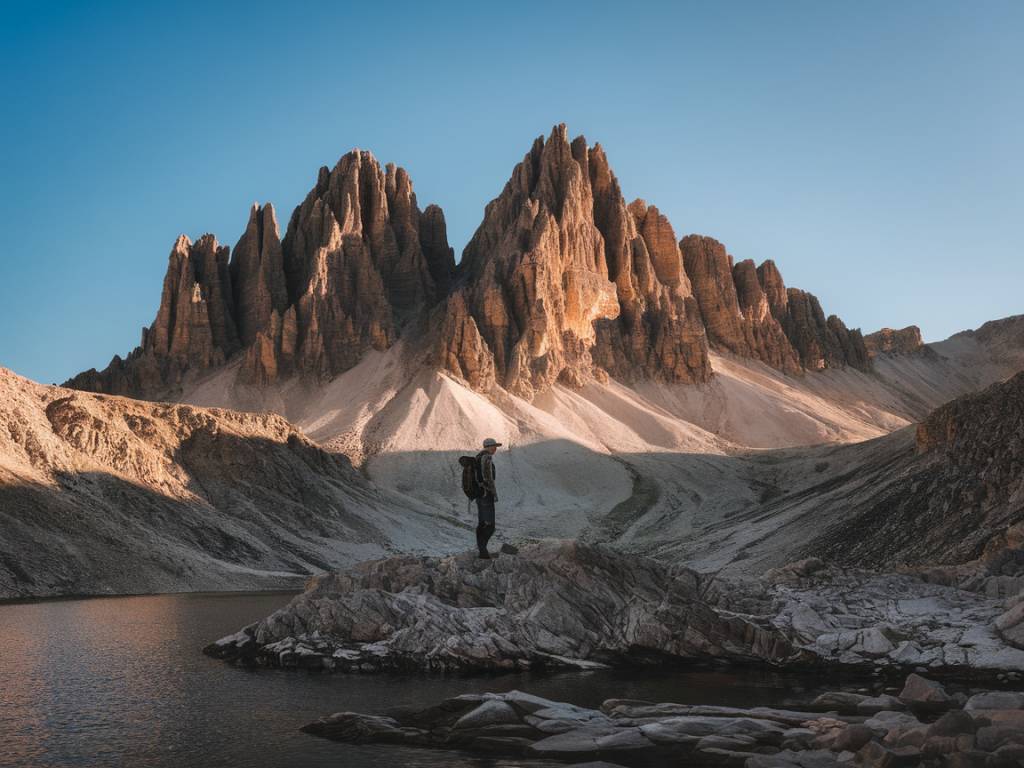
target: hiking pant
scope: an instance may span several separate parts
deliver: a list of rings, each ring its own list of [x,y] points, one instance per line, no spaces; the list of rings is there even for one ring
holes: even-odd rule
[[[495,505],[494,498],[489,494],[485,494],[477,499],[478,513],[478,525],[476,530],[476,534],[478,549],[482,552],[486,551],[488,542],[495,530]]]

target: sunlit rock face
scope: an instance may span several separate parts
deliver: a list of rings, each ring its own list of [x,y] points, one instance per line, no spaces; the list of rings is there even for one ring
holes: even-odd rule
[[[124,360],[116,356],[102,374],[93,370],[80,374],[68,383],[75,388],[119,394],[135,395],[156,391],[179,384],[188,371],[221,365],[240,348],[227,247],[220,246],[214,236],[207,234],[193,242],[183,234],[177,239],[171,251],[157,315],[152,325],[143,331],[141,344]]]
[[[682,382],[704,381],[710,376],[705,335],[670,223],[656,208],[637,201],[628,208],[600,145],[589,147],[582,136],[570,142],[564,125],[556,127],[547,139],[538,138],[503,190],[487,207],[484,220],[465,251],[460,269],[466,280],[448,313],[458,319],[464,305],[492,359],[499,384],[527,398],[558,381],[578,386],[594,375],[612,374],[623,379],[650,377]],[[444,358],[456,373],[467,366],[450,344]],[[479,353],[476,347],[468,349],[468,362]]]
[[[581,138],[570,144],[564,126],[557,127],[546,141],[540,137],[516,168],[501,194],[487,206],[483,221],[463,253],[461,269],[466,279],[452,310],[456,315],[463,301],[491,355],[500,385],[527,398],[558,380],[580,385],[593,368],[590,350],[595,341],[594,321],[618,317],[615,287],[609,279],[603,236],[594,223],[594,199],[588,169],[588,148]]]
[[[864,336],[864,343],[870,357],[873,358],[879,354],[905,355],[921,351],[925,347],[919,326],[913,325],[901,329],[883,328],[878,331]]]
[[[497,386],[528,399],[558,383],[578,388],[591,379],[699,384],[713,377],[710,350],[758,360],[789,375],[836,367],[870,368],[871,362],[861,335],[834,316],[826,318],[815,296],[786,286],[773,262],[734,261],[722,243],[702,235],[688,235],[680,241],[666,215],[641,199],[626,203],[603,148],[580,137],[570,141],[565,125],[559,125],[546,137],[538,137],[503,189],[486,207],[483,220],[456,266],[442,209],[434,204],[421,211],[405,169],[380,165],[370,152],[353,149],[332,168],[321,167],[314,187],[291,215],[283,240],[273,205],[253,205],[246,228],[232,253],[207,234],[194,243],[182,236],[173,247],[157,317],[128,359],[115,358],[104,372],[88,371],[67,382],[75,388],[147,398],[176,398],[204,373],[233,362],[240,385],[265,386],[295,376],[322,383],[355,366],[369,350],[387,350],[402,335],[433,364],[483,391]]]
[[[453,250],[448,246],[443,212],[436,205],[420,212],[408,173],[391,165],[383,168],[369,152],[355,150],[342,157],[333,169],[322,168],[315,186],[294,212],[282,242],[273,205],[252,206],[246,228],[232,255],[209,234],[194,243],[182,235],[171,252],[161,301],[154,324],[143,332],[142,344],[124,360],[115,357],[106,370],[84,372],[67,383],[74,388],[152,398],[174,395],[188,375],[219,367],[237,353],[242,359],[238,378],[244,383],[268,384],[293,373],[326,379],[355,365],[368,349],[385,349],[396,341],[400,325],[435,303],[446,293],[455,271]]]

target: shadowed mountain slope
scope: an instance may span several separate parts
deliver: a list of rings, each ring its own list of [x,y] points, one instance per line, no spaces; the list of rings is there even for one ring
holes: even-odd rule
[[[0,368],[0,597],[245,588],[296,585],[306,575],[389,551],[393,546],[416,549],[419,541],[439,544],[454,526],[438,516],[423,517],[417,508],[376,489],[355,471],[346,458],[319,448],[279,416],[203,409],[184,405],[156,404],[37,385]]]

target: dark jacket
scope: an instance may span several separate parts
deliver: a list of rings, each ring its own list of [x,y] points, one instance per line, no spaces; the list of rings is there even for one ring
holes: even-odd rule
[[[478,480],[486,495],[493,501],[497,501],[496,484],[495,486],[496,472],[493,461],[493,457],[487,450],[479,452],[477,456],[479,473]]]

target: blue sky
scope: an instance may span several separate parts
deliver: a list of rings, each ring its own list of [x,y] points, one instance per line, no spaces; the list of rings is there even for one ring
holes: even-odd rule
[[[243,3],[2,3],[0,55],[7,108],[0,129],[0,200],[9,231],[0,274],[0,365],[49,384],[128,352],[155,315],[168,253],[177,235],[211,232],[232,246],[242,232],[252,201],[272,201],[283,224],[315,180],[317,169],[357,146],[409,169],[421,205],[437,201],[447,213],[451,241],[459,253],[532,139],[560,122],[604,145],[627,198],[643,197],[666,212],[679,235],[696,231],[721,239],[736,258],[776,259],[788,284],[816,292],[827,310],[866,330],[917,323],[931,341],[997,317],[1024,312],[1024,130],[1024,2],[534,3]]]

